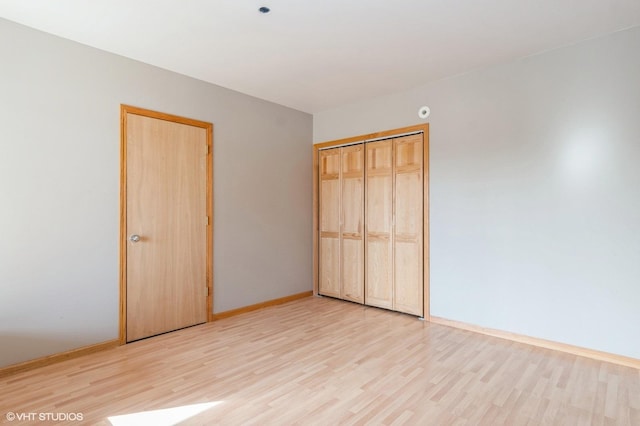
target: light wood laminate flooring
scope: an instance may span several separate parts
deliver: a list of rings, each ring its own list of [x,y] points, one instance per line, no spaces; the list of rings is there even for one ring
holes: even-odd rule
[[[53,422],[6,420],[6,413],[81,413],[83,420],[67,424],[145,424],[226,425],[378,425],[574,425],[640,425],[640,371],[638,370],[421,321],[415,317],[326,298],[312,297],[175,332],[0,379],[0,424],[65,424]],[[146,419],[155,412],[161,416],[155,420]]]

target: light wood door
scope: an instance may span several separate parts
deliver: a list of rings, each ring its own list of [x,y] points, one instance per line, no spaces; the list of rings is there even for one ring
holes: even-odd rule
[[[394,139],[394,207],[395,221],[393,243],[394,241],[394,310],[421,316],[423,315],[423,165],[423,139],[421,134]]]
[[[341,287],[341,298],[360,303],[364,303],[364,146],[361,144],[352,146],[341,148],[342,174],[341,172],[342,188],[341,198],[342,202],[341,255],[342,274]]]
[[[319,193],[320,210],[319,229],[319,294],[341,298],[341,246],[340,242],[341,194],[341,148],[335,148],[319,152],[319,178],[320,184]]]
[[[429,126],[425,124],[327,142],[314,146],[314,293],[321,294],[429,318],[429,279],[428,166]],[[359,203],[364,206],[364,253],[360,256]],[[362,271],[357,265],[364,263],[364,298],[358,294]],[[364,151],[364,186],[361,185],[361,160],[359,150]]]
[[[365,210],[366,220],[366,248],[365,257],[366,271],[365,304],[390,309],[393,309],[393,232],[392,228],[393,206],[393,181],[394,177],[393,168],[393,140],[388,140],[366,143],[366,206]]]
[[[125,118],[126,140],[126,236],[139,235],[139,242],[126,240],[126,341],[132,341],[204,322],[207,320],[207,230],[209,218],[207,212],[207,157],[208,153],[207,130],[203,128],[151,117],[128,113]]]

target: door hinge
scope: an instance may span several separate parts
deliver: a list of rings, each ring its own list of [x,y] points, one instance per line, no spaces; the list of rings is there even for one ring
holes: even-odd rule
[[[206,288],[205,294],[207,295],[205,296],[209,296],[210,292],[209,294],[210,291],[208,286],[204,287]]]
[[[206,216],[206,225],[208,226],[210,225],[210,221],[209,216]]]

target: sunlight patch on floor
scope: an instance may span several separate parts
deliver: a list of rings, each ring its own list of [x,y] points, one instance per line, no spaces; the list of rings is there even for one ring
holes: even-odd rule
[[[113,426],[134,426],[143,425],[166,426],[172,426],[201,413],[221,403],[222,401],[211,402],[180,406],[171,408],[140,412],[122,415],[113,416],[107,417]]]

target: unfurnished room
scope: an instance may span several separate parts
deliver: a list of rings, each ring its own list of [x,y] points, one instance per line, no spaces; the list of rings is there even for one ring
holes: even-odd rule
[[[639,0],[557,0],[257,1],[0,0],[0,424],[15,425],[640,425],[640,4]]]

